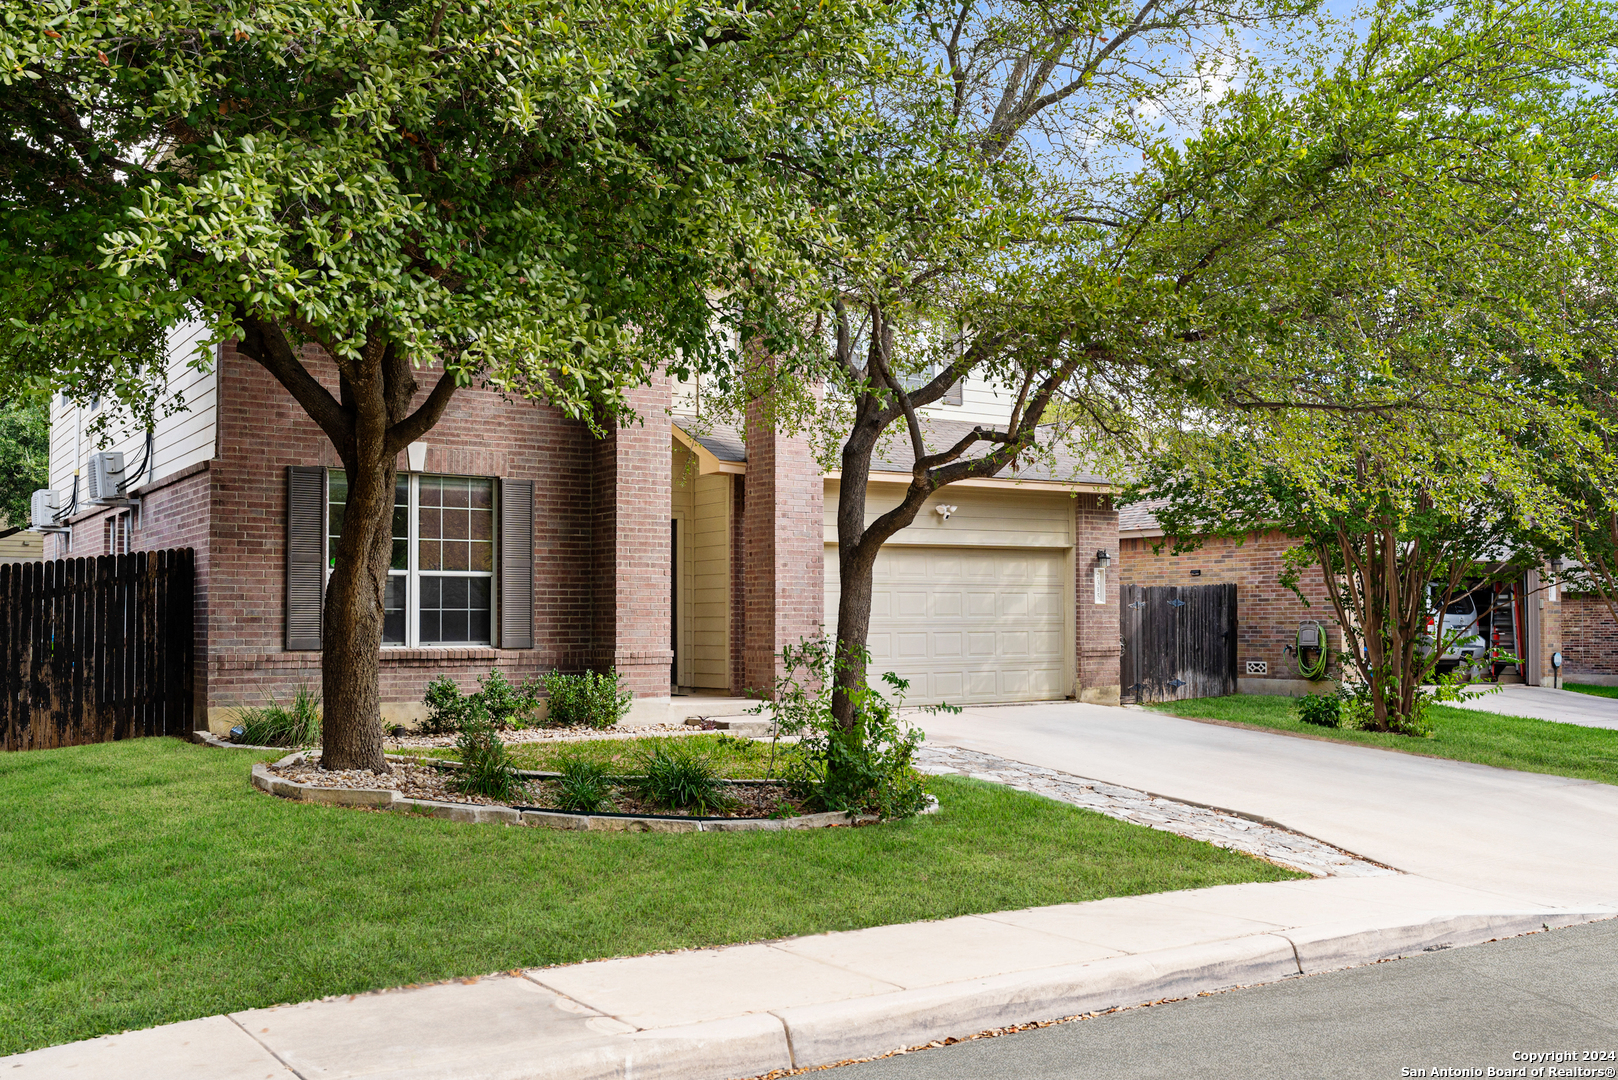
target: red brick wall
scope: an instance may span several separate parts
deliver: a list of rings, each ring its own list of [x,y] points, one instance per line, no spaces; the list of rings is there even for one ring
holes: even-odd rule
[[[731,553],[729,606],[730,620],[729,651],[729,687],[732,695],[744,694],[746,685],[745,658],[746,624],[746,580],[744,572],[745,556],[745,476],[731,476],[732,494],[729,547]]]
[[[1162,554],[1153,554],[1153,539],[1127,538],[1120,540],[1121,583],[1147,586],[1237,583],[1238,634],[1238,675],[1240,679],[1299,680],[1296,658],[1283,652],[1284,647],[1295,644],[1299,622],[1316,619],[1326,626],[1333,648],[1343,648],[1343,639],[1318,568],[1309,568],[1301,574],[1300,585],[1311,606],[1306,606],[1279,582],[1283,554],[1295,543],[1280,532],[1246,534],[1242,539],[1209,538],[1200,550],[1176,556],[1169,553],[1173,544],[1165,542]],[[1267,674],[1248,676],[1245,669],[1249,660],[1267,661]],[[1191,577],[1191,570],[1201,570],[1199,577]]]
[[[1083,494],[1075,496],[1075,696],[1081,701],[1114,705],[1120,702],[1120,649],[1119,602],[1121,579],[1121,561],[1118,548],[1118,516],[1108,495]],[[1098,566],[1097,551],[1106,551],[1112,558],[1106,573],[1105,604],[1096,604],[1094,570]]]
[[[824,474],[813,458],[807,438],[776,433],[767,421],[763,403],[750,404],[746,418],[747,465],[743,519],[744,630],[742,656],[744,689],[770,692],[782,668],[776,656],[784,645],[819,636],[824,618]]]
[[[1564,657],[1563,678],[1578,681],[1578,675],[1618,676],[1618,626],[1605,602],[1596,596],[1565,595],[1561,604],[1561,644]]]
[[[594,506],[592,518],[595,649],[597,668],[615,666],[636,697],[668,697],[673,654],[671,635],[671,427],[667,409],[671,391],[667,377],[659,376],[651,386],[632,391],[628,396],[640,419],[612,431],[592,445]]]

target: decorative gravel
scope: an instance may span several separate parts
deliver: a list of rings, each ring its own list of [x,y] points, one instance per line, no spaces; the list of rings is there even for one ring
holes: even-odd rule
[[[267,769],[275,775],[294,782],[329,788],[364,789],[385,789],[397,791],[406,798],[485,805],[507,805],[500,801],[479,795],[462,793],[448,786],[453,775],[431,767],[402,763],[394,764],[390,773],[380,775],[366,770],[326,770],[316,762],[305,763],[285,767],[270,765]]]
[[[916,755],[917,770],[930,774],[958,774],[1034,793],[1095,811],[1122,820],[1249,854],[1318,877],[1336,876],[1355,877],[1378,876],[1397,872],[1308,836],[1226,812],[1155,796],[1146,792],[1092,780],[983,753],[948,746],[924,745]]]
[[[268,771],[283,779],[324,788],[348,789],[393,790],[407,798],[495,806],[512,805],[480,795],[463,793],[450,786],[455,773],[430,766],[403,762],[393,764],[391,773],[379,775],[368,770],[326,770],[315,760],[287,766],[268,765]],[[711,810],[703,816],[729,818],[766,818],[774,816],[795,816],[807,812],[781,784],[771,783],[728,784],[726,794],[734,801],[729,808]],[[646,802],[626,787],[613,790],[611,807],[606,810],[612,813],[686,816],[682,812]],[[554,782],[539,780],[525,784],[525,793],[513,801],[516,805],[557,809],[553,796]]]

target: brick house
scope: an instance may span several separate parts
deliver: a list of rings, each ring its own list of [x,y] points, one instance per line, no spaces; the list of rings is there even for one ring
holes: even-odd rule
[[[1306,571],[1299,581],[1308,605],[1279,583],[1284,553],[1297,543],[1277,530],[1249,533],[1240,538],[1209,537],[1199,550],[1174,556],[1166,544],[1159,554],[1152,549],[1165,538],[1148,504],[1135,504],[1120,511],[1120,576],[1121,584],[1158,585],[1237,584],[1238,688],[1241,693],[1299,695],[1321,687],[1300,677],[1296,655],[1285,650],[1295,642],[1300,623],[1317,619],[1326,630],[1331,648],[1341,650],[1346,643],[1318,570]],[[1600,599],[1570,596],[1534,570],[1511,584],[1516,597],[1515,620],[1520,623],[1525,664],[1520,678],[1533,685],[1552,685],[1554,674],[1551,659],[1556,651],[1564,652],[1563,680],[1618,683],[1618,630]]]
[[[836,601],[834,511],[837,476],[822,474],[803,439],[778,434],[751,414],[745,433],[716,428],[694,417],[695,389],[661,378],[630,395],[640,420],[600,438],[551,409],[463,388],[435,429],[400,455],[395,565],[389,586],[380,679],[385,720],[414,720],[427,681],[442,672],[467,686],[493,667],[520,681],[550,670],[617,669],[635,698],[630,720],[653,723],[681,713],[681,701],[733,697],[770,686],[781,646],[817,634]],[[197,550],[197,722],[223,731],[241,706],[288,698],[299,683],[319,684],[319,598],[343,504],[342,468],[326,438],[271,376],[228,344],[215,347],[212,369],[199,373],[182,363],[199,331],[181,327],[170,336],[170,395],[176,408],[150,434],[126,432],[108,448],[123,452],[131,506],[96,504],[80,474],[96,447],[89,430],[94,414],[59,400],[52,407],[51,486],[73,510],[46,540],[46,559],[185,546]],[[878,572],[871,644],[876,663],[913,679],[912,701],[1118,700],[1116,581],[1099,604],[1077,584],[1118,533],[1107,480],[1068,469],[1065,476],[1036,471],[949,487],[885,550]],[[953,401],[931,408],[931,425],[1003,420],[1010,411],[985,387],[969,382]],[[889,460],[873,474],[872,513],[898,498],[910,464]],[[317,376],[334,386],[335,370],[310,361]],[[938,502],[957,507],[948,517],[931,512]]]

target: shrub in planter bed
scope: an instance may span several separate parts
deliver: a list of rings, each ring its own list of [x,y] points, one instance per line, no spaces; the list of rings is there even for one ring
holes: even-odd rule
[[[726,793],[713,763],[705,756],[686,749],[659,746],[640,757],[640,767],[643,775],[631,781],[637,794],[653,804],[671,809],[688,810],[699,816],[728,808],[733,801]]]
[[[306,684],[298,686],[290,706],[282,706],[273,702],[261,708],[244,708],[238,711],[238,723],[231,728],[230,741],[248,745],[287,747],[315,746],[321,742],[320,696]]]
[[[607,728],[621,720],[628,712],[632,702],[632,693],[620,687],[620,677],[615,668],[605,672],[587,671],[581,674],[565,674],[554,670],[540,678],[540,687],[548,698],[547,723],[556,726],[584,725],[598,729]]]
[[[613,784],[610,773],[602,764],[575,757],[559,762],[560,775],[554,782],[558,809],[574,813],[610,812],[615,809],[610,797]]]
[[[777,682],[773,707],[779,735],[799,735],[797,751],[786,760],[786,780],[793,793],[818,810],[854,813],[871,812],[887,819],[913,816],[927,805],[923,778],[913,767],[913,758],[924,737],[922,730],[900,723],[899,710],[909,683],[890,671],[881,677],[893,700],[867,685],[855,692],[855,725],[843,730],[832,715],[832,690],[836,668],[835,643],[826,639],[813,639],[782,649],[785,673]],[[928,707],[925,711],[960,711],[950,705]]]
[[[419,729],[423,734],[440,735],[459,733],[471,717],[474,709],[481,708],[488,723],[498,730],[527,727],[540,699],[540,687],[531,682],[519,688],[508,681],[501,672],[492,668],[487,676],[479,678],[479,691],[464,696],[455,682],[441,674],[429,683],[424,699],[429,713]]]
[[[525,794],[525,787],[519,779],[506,747],[481,702],[474,702],[469,713],[462,722],[456,745],[462,766],[453,782],[456,789],[467,794],[477,794],[505,802],[514,801]]]

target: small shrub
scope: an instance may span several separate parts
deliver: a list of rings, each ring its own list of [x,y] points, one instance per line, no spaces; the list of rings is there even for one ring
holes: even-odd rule
[[[454,681],[441,674],[429,683],[423,700],[429,712],[419,729],[420,733],[430,735],[458,734],[470,715],[472,706],[471,700],[463,695]]]
[[[1334,694],[1311,694],[1298,699],[1296,704],[1299,720],[1304,723],[1322,727],[1335,728],[1339,726],[1341,719],[1341,700]]]
[[[298,686],[290,706],[282,706],[273,702],[261,708],[244,708],[239,711],[237,724],[231,730],[231,741],[248,745],[291,747],[315,746],[321,742],[321,715],[319,694],[306,684]]]
[[[601,764],[575,757],[566,759],[559,763],[560,776],[554,781],[558,809],[574,813],[591,813],[614,810],[611,798],[613,782],[607,768]]]
[[[492,723],[501,730],[527,728],[540,701],[540,686],[533,682],[520,688],[509,682],[499,670],[491,669],[488,675],[479,679],[479,691],[474,695],[484,706]]]
[[[632,693],[620,687],[620,675],[613,669],[606,672],[585,672],[581,674],[565,674],[554,670],[540,679],[540,687],[548,699],[547,723],[554,726],[586,726],[598,729],[605,729],[620,721],[628,712],[632,702]]]
[[[419,730],[427,735],[446,735],[459,733],[470,719],[475,708],[482,708],[486,722],[498,730],[524,727],[539,703],[539,687],[533,684],[519,688],[510,683],[497,669],[493,669],[479,680],[479,690],[469,695],[463,695],[455,681],[441,674],[429,683],[423,700],[429,712]]]
[[[854,693],[855,724],[844,730],[832,715],[832,689],[836,669],[835,642],[816,638],[782,650],[786,674],[778,680],[773,707],[779,734],[799,736],[798,747],[786,762],[786,780],[793,794],[818,810],[851,813],[873,812],[885,819],[912,817],[928,804],[923,780],[912,761],[925,736],[922,730],[900,724],[899,711],[910,683],[890,671],[881,677],[892,695],[892,701],[867,684]],[[949,706],[935,706],[932,710],[958,711]]]
[[[521,782],[505,746],[481,702],[474,702],[462,725],[456,744],[462,766],[453,782],[454,788],[463,793],[481,795],[508,803],[516,800],[525,794],[525,787]]]
[[[641,756],[640,765],[643,775],[632,780],[633,788],[640,796],[655,805],[672,809],[689,810],[699,816],[727,808],[732,802],[719,778],[717,769],[707,757],[682,748],[658,747]]]

